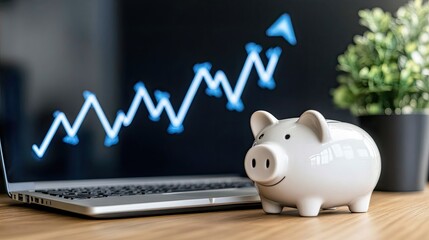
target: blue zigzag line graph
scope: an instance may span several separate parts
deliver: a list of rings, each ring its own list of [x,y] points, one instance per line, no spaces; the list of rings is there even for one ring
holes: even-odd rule
[[[226,108],[231,111],[243,111],[244,107],[241,97],[248,80],[253,67],[256,71],[259,77],[258,83],[259,87],[271,90],[276,86],[273,76],[275,70],[282,51],[280,47],[270,48],[265,53],[268,60],[265,68],[260,56],[262,47],[254,43],[248,43],[245,47],[248,54],[243,67],[234,88],[233,88],[223,70],[217,70],[213,77],[210,72],[212,66],[208,62],[195,65],[193,68],[195,75],[178,111],[175,111],[169,99],[169,93],[157,90],[154,93],[157,104],[155,104],[146,87],[142,81],[135,84],[134,89],[136,93],[127,112],[119,110],[112,126],[109,122],[95,94],[89,91],[84,91],[83,96],[85,100],[83,105],[72,125],[63,112],[57,111],[53,113],[54,120],[40,146],[33,144],[32,149],[38,159],[43,158],[53,138],[61,125],[65,130],[67,135],[63,138],[63,142],[76,146],[79,142],[77,135],[80,128],[89,111],[93,108],[106,134],[104,144],[107,148],[118,143],[118,135],[122,127],[127,127],[132,123],[138,109],[143,102],[149,113],[149,118],[153,121],[158,121],[165,110],[170,122],[167,132],[171,134],[176,134],[180,133],[184,130],[183,123],[196,94],[202,83],[205,82],[207,86],[205,93],[209,96],[220,98],[224,93],[227,101]],[[296,42],[289,16],[285,13],[267,31],[267,35],[272,36],[281,36],[294,46]],[[272,30],[274,27],[281,28]],[[285,30],[289,31],[286,36]]]

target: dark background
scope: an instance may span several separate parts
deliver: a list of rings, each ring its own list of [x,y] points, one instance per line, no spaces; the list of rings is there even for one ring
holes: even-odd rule
[[[118,1],[69,1],[63,0],[40,3],[32,1],[7,1],[0,4],[0,94],[1,99],[0,118],[1,124],[0,133],[10,182],[45,180],[199,174],[217,174],[221,173],[244,174],[243,158],[253,139],[249,125],[250,115],[256,110],[263,109],[269,111],[279,118],[297,117],[308,108],[318,110],[328,118],[355,123],[355,118],[347,111],[335,109],[330,92],[336,85],[336,72],[337,56],[345,50],[355,34],[361,34],[364,30],[358,23],[358,10],[366,8],[380,7],[392,12],[407,1],[301,0],[279,1],[246,0]],[[209,61],[212,65],[212,76],[218,70],[223,70],[234,87],[247,55],[244,46],[251,41],[262,46],[261,57],[266,65],[265,50],[278,46],[283,50],[273,77],[277,84],[274,90],[261,89],[257,84],[258,75],[253,69],[242,96],[244,112],[227,111],[225,94],[219,99],[204,94],[206,86],[202,83],[184,122],[184,133],[173,135],[166,133],[169,122],[165,112],[157,123],[150,121],[143,103],[132,124],[120,132],[118,145],[108,148],[103,146],[104,133],[95,114],[91,111],[78,134],[80,142],[76,147],[61,142],[65,132],[60,128],[43,159],[39,161],[32,156],[31,144],[40,145],[53,119],[51,114],[56,110],[63,110],[72,124],[83,103],[82,92],[89,89],[96,94],[112,124],[119,109],[127,110],[135,94],[133,87],[136,82],[143,81],[150,93],[160,90],[170,93],[170,100],[177,112],[194,76],[193,65]],[[266,37],[265,31],[283,12],[290,15],[298,44],[292,46],[281,38]]]

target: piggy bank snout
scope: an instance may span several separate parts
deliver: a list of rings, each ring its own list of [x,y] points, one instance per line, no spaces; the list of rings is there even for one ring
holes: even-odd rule
[[[273,144],[263,144],[252,147],[247,153],[245,159],[245,168],[246,172],[250,179],[258,183],[265,185],[271,185],[275,184],[280,181],[285,177],[287,168],[287,157],[286,153],[282,149],[282,148]]]

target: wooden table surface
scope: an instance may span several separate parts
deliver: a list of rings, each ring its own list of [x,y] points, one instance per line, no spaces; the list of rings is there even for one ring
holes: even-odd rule
[[[23,204],[11,202],[5,195],[0,197],[0,239],[167,239],[240,239],[244,240],[257,239],[387,239],[429,239],[429,185],[424,192],[402,193],[374,192],[368,213],[350,213],[346,207],[321,212],[318,217],[299,217],[296,210],[291,208],[286,208],[281,215],[265,215],[261,209],[221,211],[204,213],[194,213],[117,219],[99,220],[85,218],[60,212],[37,208],[30,208]]]

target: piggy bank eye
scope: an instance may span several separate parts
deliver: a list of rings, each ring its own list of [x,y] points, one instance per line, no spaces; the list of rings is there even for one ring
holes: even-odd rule
[[[291,135],[290,137],[290,134],[286,134],[285,137],[286,140],[290,139]]]
[[[258,138],[260,141],[264,136],[264,134],[261,134]]]

